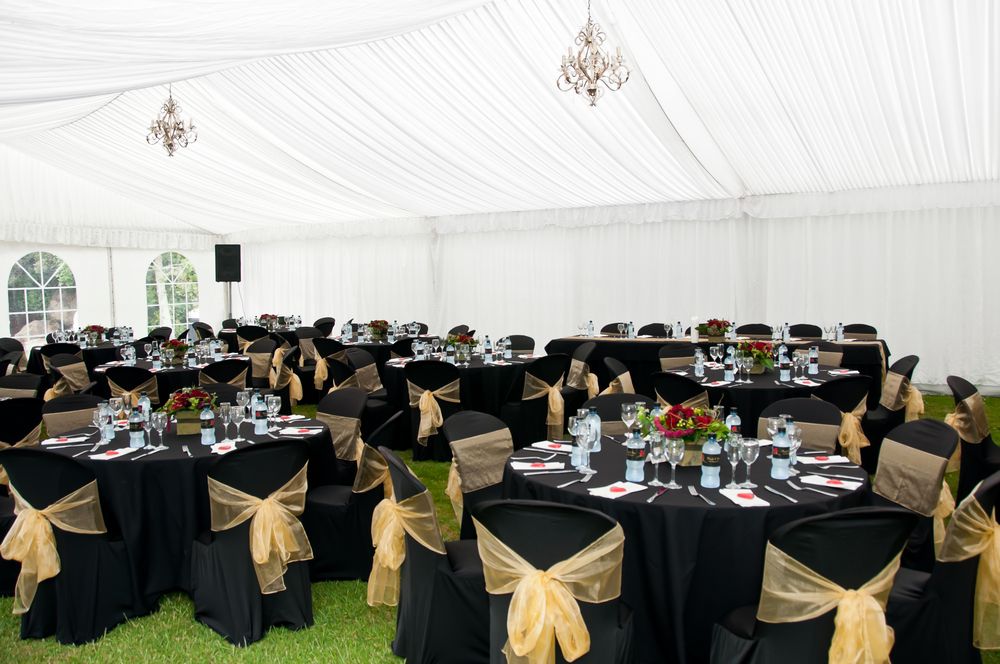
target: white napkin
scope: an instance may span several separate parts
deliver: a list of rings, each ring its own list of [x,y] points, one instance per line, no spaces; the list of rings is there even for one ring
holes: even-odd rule
[[[708,382],[703,384],[710,387],[718,387],[728,385],[733,381],[719,380]]]
[[[89,436],[76,436],[72,437],[59,437],[49,438],[41,442],[41,446],[56,445],[60,445],[84,442],[88,440]]]
[[[645,490],[649,488],[643,485],[625,481],[619,481],[604,487],[594,488],[589,488],[588,491],[592,496],[596,496],[614,499],[636,492]]]
[[[730,500],[737,505],[742,507],[765,506],[769,506],[769,502],[765,501],[756,495],[749,489],[720,489],[719,493]]]
[[[802,455],[800,454],[796,456],[796,462],[807,465],[816,464],[852,464],[849,458],[841,455]]]
[[[124,448],[107,450],[104,452],[99,454],[89,455],[89,458],[93,460],[108,460],[115,459],[133,452],[140,448],[135,448],[128,447]]]
[[[638,338],[653,338],[653,335],[645,334],[641,334],[643,335],[638,335],[637,339]]]
[[[539,471],[543,470],[565,470],[565,462],[525,462],[511,461],[511,467],[515,470]]]
[[[793,382],[799,385],[808,387],[812,387],[817,386],[821,384],[810,379],[804,378],[800,378],[793,381]]]
[[[670,373],[681,376],[687,376],[689,372],[682,370],[671,370]]]
[[[236,450],[236,445],[233,443],[216,443],[211,446],[211,453],[219,455],[223,455]]]
[[[856,375],[860,373],[860,372],[856,370],[846,369],[835,369],[827,371],[831,375],[836,375],[840,376],[845,375]]]
[[[858,481],[843,480],[835,478],[830,478],[813,475],[809,475],[799,478],[803,484],[808,484],[817,486],[849,490],[856,490],[862,486],[862,482]]]
[[[712,361],[708,361],[704,363],[705,368],[712,369],[724,369],[724,364]]]
[[[278,431],[278,435],[310,435],[320,433],[323,429],[320,427],[305,427],[301,428],[295,427],[284,427]]]
[[[293,414],[291,415],[282,415],[275,418],[283,422],[295,421],[297,420],[306,419],[304,415]]]
[[[511,364],[510,362],[503,360],[495,360],[491,363],[494,365],[501,366],[507,366]]]
[[[565,444],[548,441],[542,441],[540,442],[532,443],[529,447],[541,449],[548,449],[565,452],[571,452],[573,446],[569,444]]]
[[[518,357],[522,359],[534,359],[544,357],[546,356],[543,354],[519,354]]]

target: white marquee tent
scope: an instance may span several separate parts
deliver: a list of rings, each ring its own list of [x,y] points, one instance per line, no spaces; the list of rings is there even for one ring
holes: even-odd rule
[[[992,250],[1000,245],[1000,8],[990,0],[595,0],[592,12],[632,67],[631,81],[593,107],[555,86],[559,60],[586,18],[586,0],[277,0],[184,2],[173,0],[6,0],[0,11],[0,275],[26,252],[43,249],[61,256],[76,274],[79,322],[145,324],[145,270],[156,254],[173,248],[192,259],[201,279],[201,317],[216,324],[225,315],[221,285],[212,284],[214,243],[242,243],[244,278],[234,302],[235,315],[275,311],[315,316],[420,318],[438,329],[463,321],[488,334],[529,333],[541,341],[573,332],[582,319],[651,321],[727,315],[739,321],[871,322],[896,355],[920,354],[916,383],[939,386],[952,372],[1000,389],[1000,358],[988,354],[999,317],[988,296],[1000,273]],[[199,128],[199,141],[171,158],[145,141],[146,128],[167,95],[168,87]]]

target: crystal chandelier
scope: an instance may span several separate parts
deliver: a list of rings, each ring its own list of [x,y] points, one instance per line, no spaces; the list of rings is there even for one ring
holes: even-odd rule
[[[168,98],[164,103],[158,117],[151,121],[146,140],[151,145],[162,140],[163,147],[166,149],[168,156],[172,156],[179,147],[187,147],[189,143],[197,142],[197,129],[192,120],[186,122],[180,118],[181,108],[172,98],[172,88],[168,87]]]
[[[561,74],[557,80],[557,85],[561,91],[573,91],[584,96],[591,106],[595,106],[597,101],[603,94],[604,90],[599,84],[613,91],[619,90],[629,77],[629,69],[624,64],[621,48],[617,48],[615,56],[610,56],[601,48],[607,36],[600,26],[591,19],[590,0],[588,0],[588,20],[575,39],[579,49],[575,57],[570,46],[562,59]]]

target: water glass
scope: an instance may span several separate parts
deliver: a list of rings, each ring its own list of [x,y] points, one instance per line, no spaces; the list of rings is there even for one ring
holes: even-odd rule
[[[626,427],[627,433],[630,433],[636,421],[637,415],[637,408],[635,403],[623,403],[621,406],[621,418]]]
[[[151,414],[151,420],[150,418],[151,426],[158,432],[159,447],[163,447],[163,432],[166,428],[168,419],[168,415],[160,410]]]
[[[667,460],[671,466],[671,476],[670,480],[664,487],[672,490],[683,488],[680,484],[676,482],[676,466],[683,458],[685,450],[684,440],[677,438],[667,438],[665,447]]]
[[[224,437],[221,443],[227,443],[232,442],[229,438],[228,431],[228,427],[231,420],[232,404],[224,402],[219,405],[219,416],[224,428]]]
[[[232,442],[242,442],[246,440],[240,436],[240,426],[245,418],[245,414],[244,405],[239,405],[239,408],[231,409],[230,413],[232,422],[236,425],[236,436]]]
[[[597,430],[590,422],[577,420],[577,431],[581,433],[577,437],[577,441],[583,452],[583,456],[582,465],[576,469],[583,475],[592,475],[597,473],[589,466],[590,452],[594,449],[597,439]]]
[[[119,414],[122,410],[123,404],[123,399],[120,397],[113,397],[109,399],[108,404],[112,411],[113,415],[113,419],[119,419]]]
[[[737,468],[741,460],[742,437],[737,434],[729,434],[726,439],[724,449],[731,466],[732,474],[731,482],[724,487],[730,489],[737,489],[741,487],[736,481]]]
[[[651,434],[650,441],[650,448],[649,459],[654,468],[654,479],[647,484],[650,486],[660,487],[667,486],[658,479],[659,465],[667,459],[666,445],[666,440],[664,436],[658,432]]]
[[[741,447],[741,457],[746,467],[747,472],[746,481],[739,485],[742,488],[750,489],[757,488],[756,484],[750,481],[750,477],[751,467],[758,457],[759,453],[759,441],[752,438],[743,439]]]
[[[272,394],[267,396],[265,400],[269,418],[272,424],[269,428],[269,431],[273,431],[278,429],[276,424],[281,408],[281,396]]]

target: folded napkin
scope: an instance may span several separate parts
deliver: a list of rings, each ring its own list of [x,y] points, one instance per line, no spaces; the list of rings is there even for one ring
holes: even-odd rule
[[[518,357],[522,359],[534,359],[544,357],[546,356],[543,354],[519,354]]]
[[[793,382],[799,385],[809,387],[814,387],[822,384],[810,379],[804,378],[800,378],[793,381]]]
[[[849,490],[856,490],[862,486],[862,481],[857,481],[843,480],[835,478],[830,478],[813,475],[807,475],[800,478],[801,483],[825,487]]]
[[[673,370],[669,372],[680,376],[687,376],[689,372],[682,370]]]
[[[221,331],[219,332],[230,333],[235,333],[237,330],[234,328],[224,328],[219,330]]]
[[[633,493],[645,490],[649,488],[643,485],[625,481],[621,481],[602,487],[588,489],[590,495],[614,499]]]
[[[845,375],[855,375],[861,373],[857,370],[845,369],[834,369],[827,372],[831,375],[836,375],[840,376]]]
[[[161,371],[164,369],[160,368],[152,368],[152,367],[147,370],[152,373],[156,373]]]
[[[299,420],[306,419],[305,416],[297,414],[290,415],[282,415],[277,417],[276,419],[283,422],[287,422]]]
[[[719,387],[731,384],[733,381],[719,380],[708,382],[703,384],[709,387]]]
[[[852,464],[849,458],[841,455],[800,455],[802,454],[796,456],[796,462],[808,465],[815,464]]]
[[[545,470],[565,470],[565,463],[561,462],[524,462],[512,461],[511,464],[512,469],[517,470],[530,470],[534,471]]]
[[[305,435],[316,434],[324,430],[320,427],[304,427],[300,428],[294,427],[284,427],[278,431],[278,435]]]
[[[71,444],[74,443],[84,442],[88,440],[89,436],[75,436],[71,437],[61,437],[49,438],[41,442],[42,446]]]
[[[791,337],[789,338],[789,342],[798,342],[803,340],[801,338]]]
[[[749,489],[720,489],[719,493],[730,500],[737,505],[742,507],[765,506],[769,506],[769,503],[758,497]]]
[[[532,443],[529,447],[541,449],[549,449],[564,452],[571,452],[573,446],[569,444],[558,443],[550,441],[542,441],[540,442]]]
[[[653,338],[653,335],[645,334],[641,334],[643,335],[638,335],[638,338]]]
[[[97,373],[104,373],[107,371],[107,367],[102,367],[98,366],[100,367],[95,367],[94,372]]]
[[[135,448],[128,447],[124,448],[107,450],[104,452],[99,454],[89,455],[90,459],[99,461],[116,459],[136,451],[136,450],[142,448]]]
[[[235,443],[217,443],[211,446],[211,453],[219,455],[223,455],[236,450],[237,449]]]
[[[704,363],[705,368],[712,369],[724,369],[724,364],[712,361],[709,361]]]
[[[511,364],[512,363],[504,360],[494,360],[491,364],[499,366],[507,366]]]

